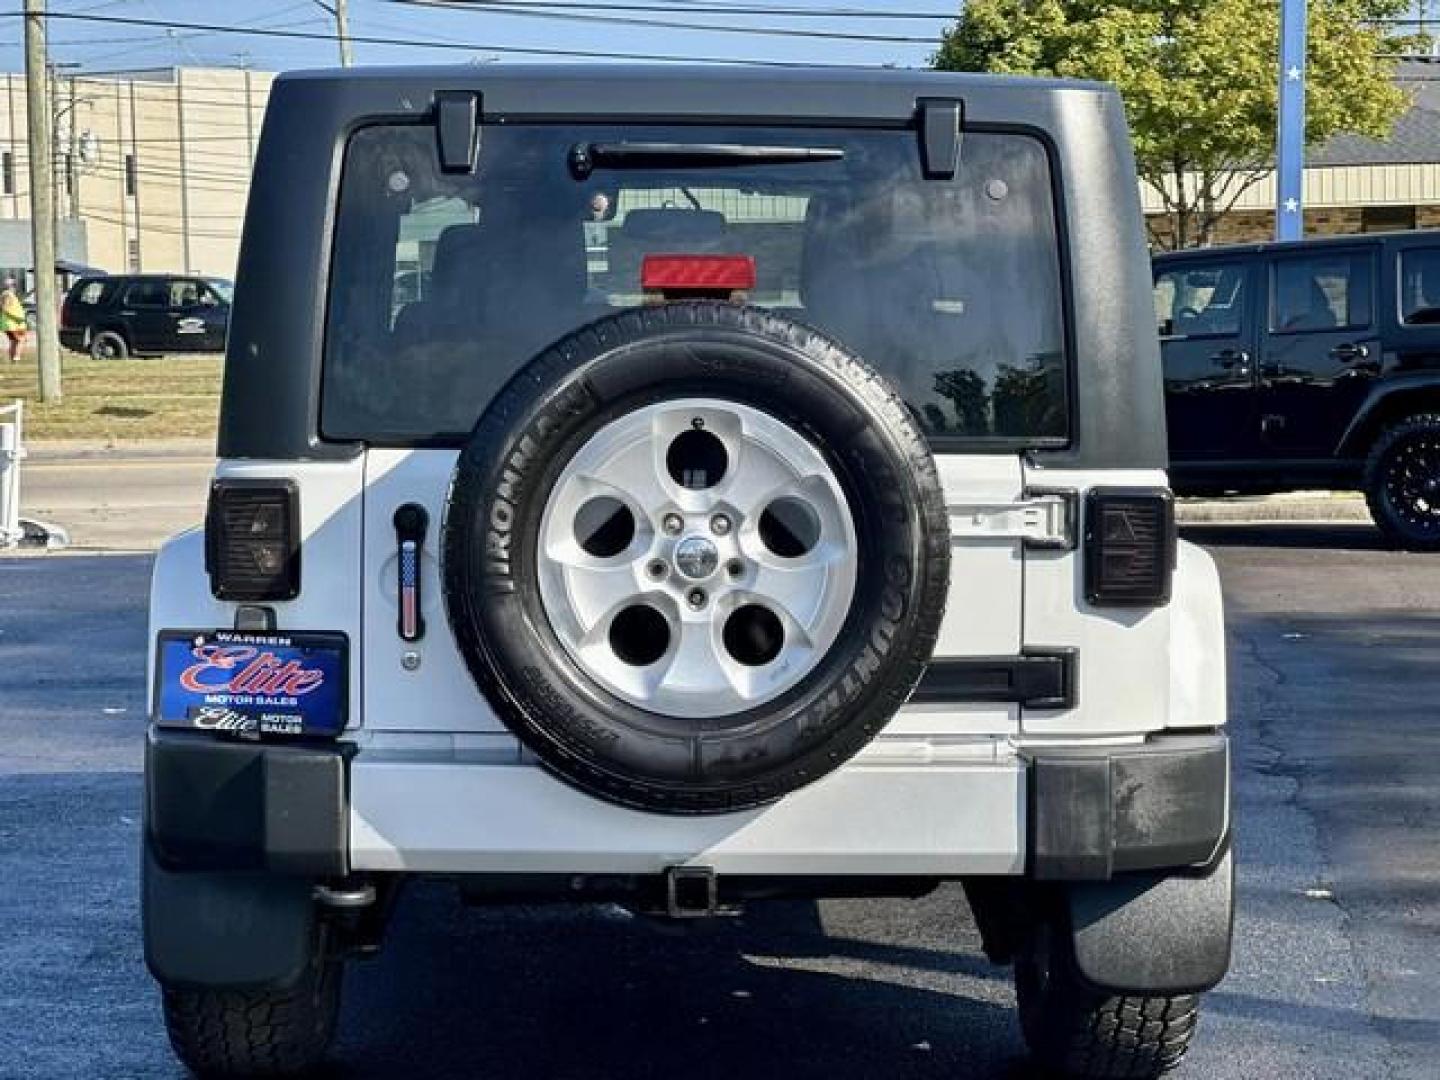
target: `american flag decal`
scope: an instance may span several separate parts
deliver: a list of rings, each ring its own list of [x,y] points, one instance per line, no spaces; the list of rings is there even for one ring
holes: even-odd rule
[[[394,522],[397,538],[397,572],[399,609],[397,631],[401,639],[407,642],[415,642],[423,637],[425,630],[420,592],[422,554],[425,535],[428,525],[428,515],[423,507],[415,503],[402,505],[395,513]]]
[[[399,573],[400,579],[400,594],[401,618],[400,636],[407,641],[417,640],[419,633],[418,591],[419,558],[416,544],[412,541],[406,541],[401,544]]]

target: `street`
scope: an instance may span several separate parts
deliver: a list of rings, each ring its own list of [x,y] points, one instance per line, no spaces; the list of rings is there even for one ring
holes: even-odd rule
[[[1440,558],[1384,551],[1368,526],[1193,526],[1187,533],[1219,559],[1228,601],[1239,889],[1236,949],[1230,978],[1208,997],[1199,1039],[1180,1077],[1434,1077],[1440,1046],[1440,829]],[[613,908],[465,911],[442,886],[423,885],[404,896],[383,955],[351,969],[334,1077],[870,1077],[1027,1077],[1008,973],[985,962],[957,887],[916,902],[835,901],[752,907],[745,917],[679,928],[633,919]],[[148,555],[0,559],[0,902],[0,1078],[179,1077],[140,953],[136,895]]]
[[[22,481],[23,516],[65,527],[72,548],[117,551],[152,550],[163,538],[200,521],[215,460],[209,444],[187,441],[161,445],[165,453],[142,453],[133,449],[117,453],[63,453],[41,450],[25,463]]]

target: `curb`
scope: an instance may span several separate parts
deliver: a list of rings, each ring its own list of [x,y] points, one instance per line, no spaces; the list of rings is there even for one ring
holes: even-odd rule
[[[170,460],[215,461],[215,443],[213,438],[152,440],[128,442],[104,442],[80,440],[27,440],[27,460],[31,463],[101,463],[138,459],[160,461]]]
[[[1364,496],[1351,493],[1307,493],[1302,495],[1240,496],[1228,499],[1177,499],[1177,519],[1181,524],[1284,523],[1322,523],[1373,524]]]

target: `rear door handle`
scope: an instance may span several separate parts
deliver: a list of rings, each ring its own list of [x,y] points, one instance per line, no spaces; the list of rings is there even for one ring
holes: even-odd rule
[[[421,585],[423,547],[429,519],[426,510],[417,503],[406,503],[396,510],[393,521],[397,536],[397,564],[398,608],[397,633],[404,642],[417,642],[425,635],[425,623],[422,613]]]
[[[1225,349],[1213,354],[1210,358],[1211,362],[1225,370],[1238,370],[1240,374],[1248,374],[1250,362],[1250,354],[1243,350]]]
[[[1363,343],[1342,343],[1329,350],[1332,357],[1343,362],[1351,362],[1368,358],[1370,349]]]

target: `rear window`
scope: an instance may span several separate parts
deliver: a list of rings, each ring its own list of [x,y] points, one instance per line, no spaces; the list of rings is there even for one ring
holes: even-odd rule
[[[645,301],[640,265],[647,254],[741,254],[754,259],[756,283],[746,300],[819,327],[844,342],[892,380],[931,437],[1056,445],[1068,439],[1067,373],[1055,215],[1049,161],[1039,140],[1013,133],[967,133],[955,181],[925,180],[914,131],[545,124],[486,126],[475,176],[440,172],[433,128],[369,127],[351,137],[344,168],[333,256],[322,402],[322,429],[328,437],[395,443],[461,439],[491,398],[535,352],[571,329]],[[665,158],[585,173],[570,161],[576,146],[620,142],[824,148],[826,161],[706,164]]]
[[[1432,325],[1440,323],[1440,248],[1421,248],[1402,251],[1400,259],[1400,286],[1401,316],[1404,323],[1411,325]]]
[[[1165,338],[1223,337],[1240,335],[1244,316],[1246,269],[1242,262],[1209,265],[1202,267],[1186,266],[1158,271],[1155,280],[1155,305],[1159,334]]]

